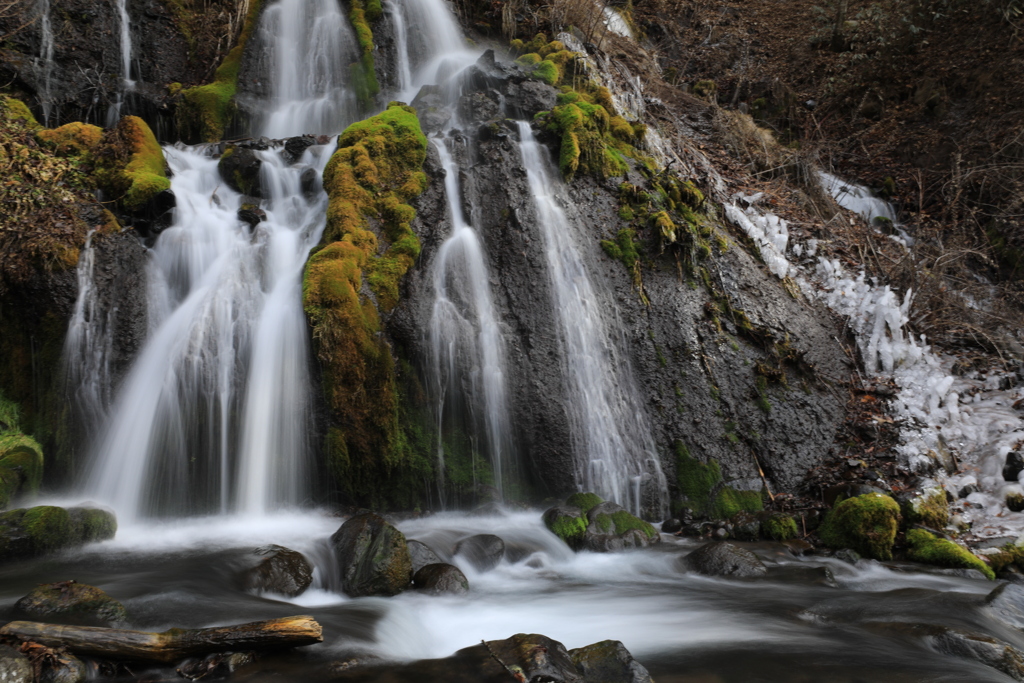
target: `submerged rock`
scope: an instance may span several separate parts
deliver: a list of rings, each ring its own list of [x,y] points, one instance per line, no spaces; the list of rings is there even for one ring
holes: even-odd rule
[[[1004,583],[993,590],[985,599],[985,604],[993,617],[1012,629],[1024,630],[1024,586],[1011,583]]]
[[[820,539],[831,548],[852,548],[862,555],[880,560],[891,560],[894,541],[901,519],[899,504],[891,497],[877,493],[871,493],[840,501],[826,517],[819,530]]]
[[[694,572],[709,576],[718,576],[742,578],[758,577],[767,574],[767,568],[752,552],[729,543],[713,541],[702,546],[691,553],[683,559],[684,566]]]
[[[262,593],[267,592],[293,597],[302,594],[312,582],[312,567],[306,558],[299,552],[277,545],[268,545],[256,549],[253,553],[264,558],[254,567],[243,572],[240,578],[245,590]]]
[[[407,545],[411,558],[412,566],[412,570],[414,574],[427,565],[444,563],[444,560],[431,548],[423,542],[415,540],[408,540]]]
[[[505,543],[500,537],[489,534],[479,534],[462,539],[455,545],[455,555],[464,557],[477,571],[483,572],[491,570],[499,564],[504,557]]]
[[[608,640],[568,651],[577,670],[587,683],[654,683],[649,673],[631,654],[619,640]]]
[[[84,507],[67,509],[53,506],[39,506],[31,508],[11,510],[0,514],[0,561],[35,556],[91,542],[112,539],[117,529],[116,519],[112,513],[106,510]]]
[[[347,520],[331,537],[331,544],[339,561],[343,590],[351,597],[378,595],[383,596],[395,595],[409,587],[412,576],[412,562],[404,535],[377,514],[364,513]]]
[[[0,644],[0,680],[4,683],[33,683],[33,674],[32,667],[26,656],[8,645]]]
[[[128,613],[123,605],[100,589],[92,586],[71,581],[53,583],[40,585],[18,601],[14,608],[16,613],[32,620],[63,624],[71,624],[91,626],[106,626],[125,625],[128,621]]]
[[[453,565],[442,563],[434,563],[421,567],[415,574],[413,578],[413,585],[417,589],[436,594],[466,594],[469,590],[469,583],[463,572]]]

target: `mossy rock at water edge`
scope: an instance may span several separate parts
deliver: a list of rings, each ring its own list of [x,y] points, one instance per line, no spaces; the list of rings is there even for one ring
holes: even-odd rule
[[[92,542],[113,538],[116,533],[117,524],[113,513],[105,510],[92,508],[62,508],[54,506],[38,506],[32,508],[11,510],[0,514],[0,561],[25,558],[44,554]]]
[[[126,115],[116,126],[105,133],[95,152],[97,184],[108,192],[129,211],[140,210],[161,192],[170,188],[163,151],[149,126],[140,118]]]
[[[943,529],[949,522],[950,515],[945,490],[938,486],[934,486],[917,495],[908,498],[901,503],[901,511],[907,524],[920,524],[933,529]]]
[[[995,574],[988,564],[965,548],[951,541],[940,538],[922,529],[913,529],[907,532],[906,537],[909,548],[907,556],[910,560],[943,567],[953,568],[976,569],[990,579],[995,579]]]
[[[820,539],[831,548],[850,548],[865,556],[880,560],[891,560],[894,541],[901,519],[899,504],[891,497],[878,493],[871,493],[844,500],[837,504],[824,520],[819,530]]]
[[[44,622],[108,627],[126,624],[129,618],[125,606],[99,588],[70,581],[56,583],[39,585],[15,604],[15,612],[20,616]]]
[[[738,490],[724,484],[720,466],[718,462],[712,459],[707,463],[702,463],[690,454],[689,450],[681,441],[676,444],[676,461],[677,479],[680,493],[684,496],[683,505],[699,515],[703,515],[713,519],[729,519],[741,512],[757,512],[763,509],[762,492]]]
[[[338,560],[343,589],[350,597],[371,596],[391,596],[408,589],[413,576],[412,561],[404,535],[378,515],[371,513],[366,513],[350,518],[332,535],[330,541]]]
[[[660,535],[653,525],[633,515],[613,502],[606,502],[594,493],[576,493],[569,497],[565,504],[553,507],[545,512],[543,520],[548,529],[574,550],[586,550],[605,552],[634,547],[643,547],[660,541]]]

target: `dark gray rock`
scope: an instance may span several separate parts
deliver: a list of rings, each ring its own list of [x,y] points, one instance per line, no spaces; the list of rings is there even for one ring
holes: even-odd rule
[[[266,213],[262,209],[248,205],[244,205],[237,211],[237,216],[239,220],[247,224],[254,229],[258,224],[266,219]]]
[[[1020,473],[1024,468],[1024,458],[1019,451],[1010,451],[1006,457],[1002,473],[1005,481],[1017,482]]]
[[[973,493],[979,492],[980,488],[976,484],[972,483],[961,488],[958,493],[958,497],[962,499],[966,498]]]
[[[180,676],[189,680],[196,680],[205,679],[214,680],[228,677],[237,670],[256,661],[255,652],[224,652],[222,653],[215,653],[202,657],[189,658],[183,661],[176,667],[176,671]]]
[[[0,644],[0,683],[33,683],[33,673],[31,665],[26,656],[8,645]]]
[[[519,119],[531,119],[538,113],[542,111],[550,111],[556,104],[558,92],[555,88],[540,81],[531,79],[516,83],[510,83],[507,88],[506,97],[506,105],[509,110],[509,115]]]
[[[218,163],[218,170],[221,177],[227,186],[242,194],[258,198],[262,198],[262,189],[260,179],[260,171],[262,162],[250,146],[232,145],[227,148]]]
[[[607,640],[568,651],[577,670],[586,683],[653,683],[649,673],[631,654],[619,640]]]
[[[491,570],[498,565],[504,556],[505,544],[500,537],[489,534],[479,534],[462,539],[455,546],[455,555],[465,558],[477,571],[484,572]]]
[[[941,653],[976,661],[1004,673],[1017,681],[1024,681],[1024,652],[1009,644],[986,635],[951,629],[945,629],[940,633],[931,637],[932,646]]]
[[[424,543],[416,540],[407,540],[407,546],[410,554],[412,566],[412,570],[414,574],[426,565],[443,563],[444,561],[435,551]]]
[[[421,88],[410,105],[415,108],[423,131],[428,134],[435,133],[443,129],[452,116],[452,112],[448,107],[440,87],[435,85],[426,85]]]
[[[42,670],[39,683],[79,683],[87,679],[87,669],[84,663],[76,657],[68,653],[61,653],[56,657],[47,659]]]
[[[403,534],[375,513],[365,513],[348,519],[331,537],[331,543],[339,562],[343,590],[351,597],[377,595],[392,596],[408,588],[412,577],[412,564],[406,541]]]
[[[314,135],[304,135],[302,136],[288,138],[284,144],[284,157],[290,163],[296,163],[302,156],[307,148],[318,143]]]
[[[15,603],[14,609],[17,614],[30,620],[54,623],[93,626],[122,626],[128,623],[128,615],[124,606],[99,588],[69,581],[40,585]]]
[[[304,197],[309,201],[313,201],[318,194],[323,191],[322,181],[317,171],[313,168],[307,168],[300,176],[300,187]]]
[[[857,551],[850,549],[840,549],[833,554],[835,558],[855,566],[859,560],[862,559],[860,555]]]
[[[312,582],[313,568],[306,558],[299,552],[277,545],[269,545],[258,548],[253,552],[257,556],[263,558],[257,565],[243,572],[240,577],[244,590],[260,593],[273,593],[291,597],[302,594]]]
[[[752,552],[729,543],[713,541],[702,546],[692,552],[684,558],[684,566],[690,570],[703,575],[740,578],[749,578],[763,576],[767,573],[767,568]]]
[[[662,522],[661,527],[662,533],[666,533],[673,534],[682,530],[683,528],[683,524],[681,520],[673,518],[672,519],[668,519]]]
[[[453,565],[441,563],[425,565],[415,573],[413,579],[413,585],[417,589],[436,594],[464,594],[469,592],[469,583],[463,572]]]
[[[486,92],[474,92],[464,96],[459,101],[458,110],[460,121],[466,124],[479,124],[499,118],[502,114],[500,101],[502,97],[495,90]]]
[[[990,614],[999,621],[1014,629],[1024,629],[1024,586],[1013,583],[1005,583],[994,589],[985,599],[985,604]]]

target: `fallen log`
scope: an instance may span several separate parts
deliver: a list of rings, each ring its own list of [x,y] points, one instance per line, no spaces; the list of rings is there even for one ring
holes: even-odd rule
[[[172,663],[191,657],[215,652],[256,650],[302,646],[322,642],[322,628],[311,616],[294,616],[285,618],[228,626],[198,629],[171,629],[161,633],[98,627],[59,625],[25,621],[13,621],[0,628],[0,634],[42,644],[52,648],[64,647],[72,653],[102,658],[139,660]]]

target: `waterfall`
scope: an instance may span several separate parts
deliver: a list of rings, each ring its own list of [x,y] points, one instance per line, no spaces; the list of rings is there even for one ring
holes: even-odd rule
[[[38,4],[39,10],[41,38],[39,58],[42,62],[43,75],[40,96],[40,102],[43,110],[44,124],[49,127],[52,109],[51,83],[54,55],[54,40],[50,12],[50,0],[39,0]]]
[[[258,34],[261,47],[268,52],[271,65],[271,100],[260,129],[262,134],[274,138],[311,133],[336,133],[359,117],[359,105],[355,91],[350,85],[350,68],[358,70],[360,55],[355,33],[336,0],[278,0],[263,12]]]
[[[549,170],[550,165],[528,122],[519,122],[520,148],[543,239],[554,299],[552,303],[558,319],[568,410],[573,437],[577,484],[581,490],[593,491],[640,514],[644,488],[657,492],[659,515],[666,511],[667,487],[628,364],[613,341],[601,302],[588,276],[585,264],[573,239],[573,228],[552,191],[561,184]]]
[[[502,499],[504,495],[503,470],[510,443],[507,399],[504,345],[490,293],[490,285],[485,256],[477,231],[466,220],[462,212],[458,165],[442,139],[433,139],[445,172],[445,188],[453,229],[438,251],[432,265],[432,277],[435,296],[428,334],[434,390],[437,402],[439,477],[443,482],[444,450],[441,441],[447,411],[471,413],[468,433],[485,435],[492,468],[495,487]],[[473,443],[473,452],[479,444]]]
[[[329,145],[310,147],[295,165],[286,165],[279,148],[256,152],[262,163],[265,220],[251,232],[236,216],[244,197],[224,186],[209,146],[165,148],[177,204],[173,224],[161,233],[151,255],[149,270],[151,332],[116,400],[107,432],[97,447],[88,493],[116,508],[122,517],[239,510],[254,514],[302,501],[306,471],[309,400],[308,354],[300,291],[301,272],[310,249],[319,241],[324,223],[327,196],[303,197],[301,174],[310,167],[322,173]]]
[[[108,111],[107,123],[108,127],[114,126],[120,118],[125,94],[133,89],[135,82],[131,77],[132,47],[130,18],[127,6],[127,0],[117,0],[117,12],[118,12],[121,71],[122,78],[115,101]]]
[[[399,92],[405,92],[412,84],[411,61],[409,51],[409,44],[404,7],[402,3],[389,4],[389,13],[395,37],[396,53],[397,88]]]
[[[400,99],[411,101],[423,85],[445,82],[479,57],[480,51],[468,49],[459,26],[444,0],[393,0],[392,17],[396,30],[396,44],[400,74],[403,62],[409,65],[408,80],[403,82],[404,75],[400,77]],[[399,24],[394,22],[400,22],[403,30],[402,34],[398,36]]]

